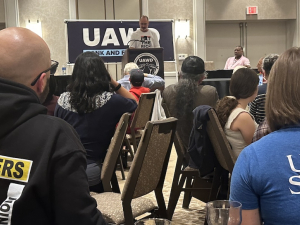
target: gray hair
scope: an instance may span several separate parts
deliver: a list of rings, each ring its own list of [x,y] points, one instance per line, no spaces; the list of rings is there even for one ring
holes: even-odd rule
[[[127,63],[124,68],[124,75],[125,75],[129,74],[132,69],[139,69],[138,65],[136,63],[130,62],[131,63]]]
[[[279,56],[278,54],[270,54],[268,55],[264,58],[262,63],[262,67],[264,70],[267,76],[268,74],[269,76],[272,67],[274,63],[275,63]]]

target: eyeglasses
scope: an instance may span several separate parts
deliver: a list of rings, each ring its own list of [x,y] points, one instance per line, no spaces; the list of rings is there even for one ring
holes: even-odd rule
[[[49,68],[46,70],[42,72],[35,78],[31,84],[31,86],[34,86],[39,79],[42,74],[47,72],[50,71],[50,75],[56,74],[55,73],[56,71],[59,63],[57,61],[51,60],[51,64],[50,68]]]

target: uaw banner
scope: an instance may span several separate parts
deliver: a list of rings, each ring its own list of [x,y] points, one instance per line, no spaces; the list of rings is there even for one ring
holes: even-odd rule
[[[116,20],[112,21],[102,20],[96,21],[66,20],[67,28],[67,33],[68,53],[69,63],[74,63],[78,55],[86,51],[92,51],[98,54],[106,62],[121,62],[123,54],[127,48],[133,32],[139,29],[139,21],[124,21]],[[164,61],[175,61],[174,56],[173,29],[173,24],[172,20],[150,21],[149,28],[156,33],[161,47],[164,48]]]

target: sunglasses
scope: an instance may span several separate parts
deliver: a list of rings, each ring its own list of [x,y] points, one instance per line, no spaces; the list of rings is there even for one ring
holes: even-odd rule
[[[50,71],[50,75],[54,75],[57,69],[59,63],[57,61],[51,60],[51,64],[50,68],[49,68],[46,70],[42,72],[35,78],[31,84],[31,86],[34,86],[39,79],[42,74],[47,72]]]

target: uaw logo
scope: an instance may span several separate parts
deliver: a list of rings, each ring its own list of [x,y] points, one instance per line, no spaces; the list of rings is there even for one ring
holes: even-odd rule
[[[134,63],[136,63],[143,72],[146,73],[150,74],[157,75],[157,74],[159,70],[159,62],[158,60],[153,54],[149,53],[143,53],[141,54],[140,54],[135,58]]]

